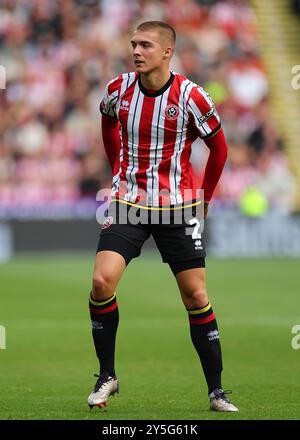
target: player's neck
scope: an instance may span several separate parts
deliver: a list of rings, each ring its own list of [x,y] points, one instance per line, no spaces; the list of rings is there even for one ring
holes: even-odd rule
[[[149,74],[142,74],[140,75],[140,79],[144,88],[151,90],[159,90],[164,87],[165,84],[169,81],[170,77],[171,74],[169,68],[168,70],[161,72],[162,71],[156,72],[152,72]]]

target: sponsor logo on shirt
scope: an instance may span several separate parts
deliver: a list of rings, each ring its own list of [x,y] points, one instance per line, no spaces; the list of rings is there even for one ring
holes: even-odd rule
[[[210,116],[212,116],[215,110],[215,109],[214,105],[206,114],[207,115],[202,115],[202,116],[198,118],[199,124],[200,127],[205,121],[209,119]]]

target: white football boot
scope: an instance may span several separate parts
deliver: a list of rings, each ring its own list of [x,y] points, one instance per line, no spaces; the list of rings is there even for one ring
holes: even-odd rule
[[[99,377],[95,385],[94,389],[91,393],[88,398],[88,404],[91,410],[95,405],[101,408],[107,406],[109,396],[113,395],[119,392],[119,384],[117,378],[111,376],[107,373],[103,373],[99,375],[94,374],[95,377]]]
[[[233,405],[226,395],[227,394],[231,394],[231,391],[224,391],[221,389],[216,389],[209,395],[210,399],[210,409],[215,411],[224,412],[238,412],[239,410],[237,407]]]

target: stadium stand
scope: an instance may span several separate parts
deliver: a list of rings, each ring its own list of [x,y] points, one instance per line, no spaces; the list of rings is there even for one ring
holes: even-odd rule
[[[6,89],[0,93],[0,212],[9,207],[63,206],[90,198],[94,200],[98,189],[110,186],[111,177],[100,135],[99,102],[106,83],[120,72],[132,70],[128,39],[135,24],[151,19],[164,20],[175,26],[178,34],[177,52],[173,60],[173,69],[184,74],[205,88],[212,96],[220,113],[230,148],[228,162],[215,197],[215,204],[235,206],[246,189],[254,185],[262,190],[273,207],[290,213],[294,206],[295,182],[286,158],[285,149],[290,149],[288,137],[280,136],[271,114],[269,86],[259,47],[256,16],[248,1],[144,0],[61,1],[45,0],[2,0],[0,8],[0,43],[1,63],[6,69]],[[198,148],[198,140],[193,151],[192,160],[199,173],[199,183],[207,155],[205,148]]]

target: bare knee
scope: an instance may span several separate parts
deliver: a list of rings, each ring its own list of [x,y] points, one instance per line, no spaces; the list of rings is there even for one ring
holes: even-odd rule
[[[199,289],[192,290],[184,294],[183,295],[183,301],[186,307],[189,308],[200,308],[205,307],[208,303],[209,302],[207,293],[206,289],[202,288],[197,288]]]
[[[115,293],[116,283],[113,277],[108,274],[104,275],[100,273],[93,275],[93,287],[92,291],[94,300],[100,300],[98,301],[104,300],[109,298]]]

